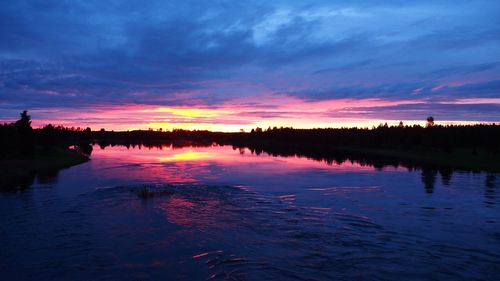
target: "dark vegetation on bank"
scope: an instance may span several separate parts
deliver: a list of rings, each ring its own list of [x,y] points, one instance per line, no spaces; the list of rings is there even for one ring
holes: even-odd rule
[[[30,185],[37,177],[41,183],[46,179],[54,176],[58,170],[79,164],[88,161],[92,148],[90,144],[91,137],[90,133],[90,129],[81,131],[72,130],[60,127],[47,126],[42,129],[33,129],[31,126],[31,119],[27,111],[23,111],[19,120],[13,123],[0,125],[0,190],[24,189]]]
[[[26,172],[33,174],[44,170],[67,167],[86,161],[92,150],[91,144],[97,144],[103,148],[108,146],[121,145],[128,147],[142,146],[147,147],[161,147],[166,144],[174,147],[222,145],[232,145],[235,149],[247,148],[253,153],[258,154],[265,153],[276,156],[294,156],[305,157],[331,164],[349,161],[381,168],[388,166],[403,166],[409,169],[420,169],[424,173],[427,168],[430,174],[439,172],[445,179],[452,169],[479,171],[500,172],[500,126],[494,124],[445,126],[435,125],[432,117],[427,118],[427,126],[405,126],[401,123],[397,126],[380,125],[371,129],[360,128],[318,129],[271,128],[265,129],[257,128],[248,133],[223,133],[219,132],[178,130],[168,131],[141,130],[122,132],[107,131],[103,129],[96,131],[78,128],[55,127],[51,125],[32,130],[27,112],[22,112],[20,121],[10,124],[0,125],[0,180],[0,187],[5,185],[5,179]],[[68,150],[69,145],[75,149]]]

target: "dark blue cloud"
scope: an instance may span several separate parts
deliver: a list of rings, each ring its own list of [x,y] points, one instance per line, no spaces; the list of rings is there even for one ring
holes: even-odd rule
[[[483,82],[466,84],[454,86],[438,86],[428,83],[406,83],[382,84],[374,86],[365,86],[355,85],[351,86],[322,88],[314,90],[306,90],[280,93],[297,97],[306,100],[314,101],[351,98],[355,99],[378,98],[410,100],[431,98],[441,100],[449,100],[465,98],[500,98],[500,80],[490,80]]]
[[[334,112],[326,116],[333,117],[351,117],[350,111],[362,112],[362,117],[370,119],[374,119],[411,120],[424,120],[428,116],[433,116],[436,121],[471,121],[494,122],[500,120],[500,104],[489,104],[485,103],[481,104],[453,104],[437,102],[425,102],[427,103],[408,104],[388,106],[368,107],[356,107],[350,108],[344,112]]]

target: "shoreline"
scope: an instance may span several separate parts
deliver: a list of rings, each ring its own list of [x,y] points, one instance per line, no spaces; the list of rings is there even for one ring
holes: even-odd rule
[[[28,187],[39,174],[54,172],[87,162],[90,158],[72,149],[57,148],[50,151],[43,151],[37,150],[33,156],[11,156],[8,158],[0,159],[0,190],[4,191],[24,189],[24,188]]]

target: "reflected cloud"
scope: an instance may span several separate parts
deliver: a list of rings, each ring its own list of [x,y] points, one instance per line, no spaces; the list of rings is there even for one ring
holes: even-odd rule
[[[189,198],[185,198],[180,195],[175,195],[170,198],[156,205],[158,209],[164,212],[166,217],[169,222],[177,225],[197,227],[201,229],[217,227],[223,227],[225,220],[220,216],[225,216],[228,214],[222,214],[223,210],[222,210],[226,203],[221,201],[217,198],[212,197],[200,198],[191,197]]]
[[[239,186],[258,185],[273,186],[293,185],[301,184],[295,177],[301,176],[308,177],[316,173],[332,176],[336,174],[357,173],[379,173],[413,171],[419,171],[421,180],[425,193],[432,194],[439,182],[442,186],[450,186],[455,170],[444,166],[432,166],[380,156],[368,155],[362,153],[339,151],[325,151],[312,149],[292,149],[280,147],[244,147],[210,144],[178,143],[151,143],[114,145],[107,144],[100,149],[93,152],[99,160],[110,165],[106,168],[95,172],[102,177],[119,180],[152,183],[174,183],[178,184],[211,183],[228,183]],[[363,186],[335,185],[326,177],[318,177],[318,186],[302,187],[328,195],[335,194],[347,194],[353,192],[371,192],[379,190],[381,186],[376,184]],[[489,175],[486,181],[486,186],[494,186],[494,176]],[[103,162],[95,165],[103,166]],[[190,202],[185,203],[187,209]],[[436,181],[440,175],[440,182]]]
[[[174,155],[163,157],[158,158],[161,162],[180,161],[194,161],[206,159],[210,159],[215,157],[215,153],[207,152],[186,151],[188,152],[186,152],[173,154]]]

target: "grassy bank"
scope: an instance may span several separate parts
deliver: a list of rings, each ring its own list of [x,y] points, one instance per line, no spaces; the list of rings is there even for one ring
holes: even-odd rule
[[[89,158],[73,150],[60,148],[56,148],[49,151],[37,150],[32,156],[12,155],[4,159],[0,159],[0,190],[5,190],[28,187],[38,174],[56,171],[83,163],[89,160]]]

